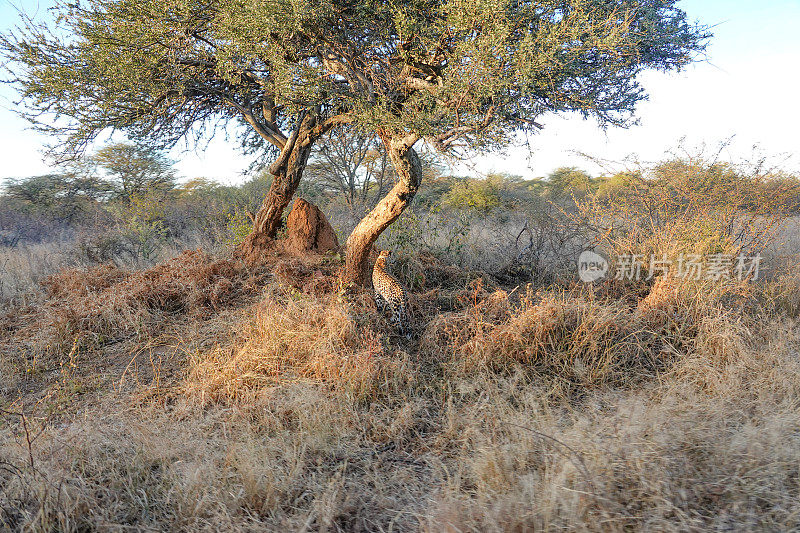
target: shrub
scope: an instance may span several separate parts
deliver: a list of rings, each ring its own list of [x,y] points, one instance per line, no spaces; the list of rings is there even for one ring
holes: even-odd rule
[[[723,253],[731,256],[762,251],[774,237],[781,224],[789,214],[789,209],[797,193],[797,184],[778,188],[772,186],[772,177],[756,168],[711,162],[700,156],[663,162],[646,173],[630,173],[623,175],[627,187],[605,188],[599,193],[578,201],[576,218],[585,226],[598,245],[612,255],[634,254],[661,257],[665,254],[673,258],[680,253],[707,255]]]
[[[245,210],[237,208],[232,214],[228,214],[227,219],[227,236],[224,242],[226,246],[233,247],[242,243],[247,236],[252,231],[253,223]]]
[[[495,208],[500,206],[501,202],[501,198],[494,181],[490,180],[476,180],[466,179],[458,182],[452,186],[442,199],[442,204],[447,207],[465,210],[485,215]]]

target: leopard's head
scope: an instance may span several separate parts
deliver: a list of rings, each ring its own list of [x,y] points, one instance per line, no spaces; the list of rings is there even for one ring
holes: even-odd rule
[[[389,250],[383,250],[379,253],[378,257],[375,262],[376,266],[384,267],[386,266],[386,262],[391,253]]]

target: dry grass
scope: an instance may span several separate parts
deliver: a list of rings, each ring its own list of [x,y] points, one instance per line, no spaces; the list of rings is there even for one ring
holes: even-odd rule
[[[46,299],[37,305],[10,308],[3,318],[9,331],[8,342],[22,348],[26,358],[44,362],[48,359],[57,359],[76,350],[88,350],[132,336],[157,333],[165,323],[165,318],[174,315],[206,315],[231,303],[231,299],[240,298],[257,291],[258,274],[246,273],[241,266],[226,260],[215,261],[201,251],[189,251],[154,268],[141,271],[126,271],[110,265],[104,265],[85,270],[76,268],[68,269],[47,277],[41,283],[46,293]]]
[[[188,394],[200,394],[209,400],[246,398],[267,388],[293,381],[309,381],[325,383],[334,389],[344,391],[359,399],[373,399],[405,389],[417,372],[409,354],[400,347],[386,345],[383,339],[386,331],[381,332],[371,325],[363,302],[348,303],[317,299],[304,294],[284,295],[273,293],[267,295],[254,310],[255,317],[239,326],[241,343],[230,347],[219,347],[210,353],[200,355],[192,371],[187,387]]]
[[[192,253],[152,270],[132,273],[109,268],[64,273],[49,280],[49,300],[15,315],[5,334],[6,362],[20,356],[7,350],[30,336],[58,338],[56,328],[33,328],[33,321],[72,308],[69,334],[128,336],[132,317],[145,328],[147,341],[174,350],[179,371],[129,388],[103,388],[90,395],[77,392],[53,415],[46,395],[35,408],[20,398],[27,389],[6,387],[0,438],[0,525],[11,530],[66,531],[90,530],[461,531],[587,530],[592,531],[790,530],[800,528],[800,367],[793,272],[761,285],[693,285],[662,281],[651,287],[606,286],[603,290],[502,290],[477,273],[468,273],[426,257],[403,257],[399,267],[412,292],[417,339],[409,343],[395,336],[388,321],[378,315],[368,295],[339,294],[333,259],[277,257],[256,279],[229,263]],[[79,352],[107,358],[115,344],[80,344]],[[183,327],[171,342],[165,333]],[[106,372],[120,374],[125,369],[111,366]],[[46,378],[28,376],[23,384]]]
[[[32,295],[36,294],[39,282],[47,276],[69,266],[75,266],[70,257],[70,252],[74,247],[74,243],[52,242],[37,244],[21,245],[14,247],[0,247],[0,305],[21,300],[25,301]]]

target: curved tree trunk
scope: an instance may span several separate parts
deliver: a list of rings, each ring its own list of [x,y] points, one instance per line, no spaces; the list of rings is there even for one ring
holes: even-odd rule
[[[383,231],[398,218],[416,194],[422,180],[422,171],[420,159],[412,146],[419,139],[415,135],[398,138],[382,138],[399,180],[385,197],[361,220],[349,237],[346,244],[346,261],[341,280],[347,285],[355,284],[363,287],[370,278],[368,259],[372,246]]]

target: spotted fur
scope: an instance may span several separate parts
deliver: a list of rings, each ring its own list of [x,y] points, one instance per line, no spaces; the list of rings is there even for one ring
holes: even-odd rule
[[[408,297],[405,289],[396,278],[386,272],[386,261],[391,252],[385,250],[381,251],[373,269],[372,280],[375,291],[375,301],[380,312],[384,312],[387,305],[391,310],[393,323],[398,329],[399,333],[407,338],[411,338],[408,316]]]

